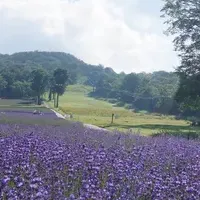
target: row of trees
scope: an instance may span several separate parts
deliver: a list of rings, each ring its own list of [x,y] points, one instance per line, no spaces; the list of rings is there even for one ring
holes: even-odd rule
[[[63,69],[58,69],[54,71],[53,75],[50,79],[49,96],[49,101],[53,100],[52,99],[52,95],[53,95],[54,103],[54,107],[57,107],[58,109],[59,101],[59,96],[63,95],[65,91],[66,88],[69,75],[68,76],[67,70]],[[57,99],[56,97],[57,94]]]
[[[58,68],[59,69],[54,70],[53,73],[49,73],[45,70],[41,68],[36,68],[31,71],[23,67],[18,67],[20,68],[6,68],[1,70],[0,73],[0,91],[1,97],[8,98],[31,98],[36,97],[36,101],[39,106],[41,103],[41,96],[48,91],[50,91],[49,94],[49,100],[51,100],[53,95],[54,102],[54,106],[58,108],[59,102],[59,96],[63,94],[67,85],[69,76],[67,72],[67,70]]]
[[[93,86],[93,91],[92,95],[97,97],[101,97],[109,99],[113,99],[117,100],[119,104],[128,104],[128,107],[139,110],[146,110],[150,112],[157,112],[167,114],[176,114],[179,112],[178,105],[174,98],[179,87],[179,77],[174,73],[170,73],[163,71],[151,73],[138,73],[140,74],[132,73],[127,75],[122,73],[117,76],[116,77],[108,74],[103,74],[91,73],[91,75],[86,83]]]

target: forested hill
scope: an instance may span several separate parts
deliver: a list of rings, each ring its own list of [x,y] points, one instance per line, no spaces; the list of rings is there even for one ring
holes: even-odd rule
[[[74,84],[77,80],[81,83],[85,82],[92,72],[94,72],[100,74],[108,73],[115,76],[117,74],[110,68],[104,68],[103,66],[99,65],[93,65],[87,64],[81,60],[70,54],[65,53],[61,52],[46,52],[32,51],[30,52],[25,52],[15,53],[11,55],[6,55],[0,54],[0,69],[10,67],[24,67],[27,69],[31,69],[37,67],[41,67],[45,69],[51,73],[52,72],[57,68],[62,68],[67,69],[71,77],[71,80]]]
[[[134,109],[145,110],[152,112],[173,113],[177,111],[177,105],[174,99],[174,97],[179,86],[179,78],[175,73],[171,72],[160,71],[151,73],[134,73],[126,74],[124,73],[116,74],[112,68],[104,67],[101,65],[90,65],[78,59],[72,55],[60,52],[42,52],[35,51],[31,52],[24,52],[7,55],[0,54],[0,96],[6,98],[16,98],[29,97],[34,95],[31,87],[32,81],[32,71],[37,68],[43,69],[48,74],[49,78],[53,75],[55,69],[61,68],[67,70],[68,74],[68,84],[83,84],[93,86],[93,92],[91,95],[116,101],[118,104],[127,106]],[[47,91],[51,83],[50,79],[46,89]]]

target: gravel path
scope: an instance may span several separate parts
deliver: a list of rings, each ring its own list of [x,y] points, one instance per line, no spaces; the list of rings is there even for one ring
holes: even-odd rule
[[[54,112],[58,118],[66,119],[65,118],[62,114],[61,114],[52,109],[49,109]]]
[[[112,132],[108,130],[107,129],[101,128],[97,126],[89,124],[84,124],[85,127],[90,129],[99,130],[105,131],[108,132]]]
[[[102,128],[101,128],[97,126],[90,124],[84,124],[83,123],[84,127],[91,129],[98,130],[106,131],[107,132],[112,132],[106,129]],[[45,107],[48,108],[55,113],[57,117],[62,119],[66,119],[66,117],[54,110],[50,108],[48,104],[45,102],[44,103]]]

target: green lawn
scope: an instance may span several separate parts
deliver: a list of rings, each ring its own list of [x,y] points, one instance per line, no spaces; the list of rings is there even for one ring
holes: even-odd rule
[[[148,135],[162,131],[166,131],[169,132],[173,131],[186,132],[199,130],[196,128],[191,128],[187,122],[182,120],[177,120],[172,116],[162,116],[149,114],[139,113],[134,113],[122,107],[117,107],[114,105],[105,101],[99,100],[89,97],[88,98],[88,94],[92,89],[92,88],[80,85],[76,85],[72,86],[68,86],[66,93],[60,98],[59,112],[69,114],[73,114],[74,121],[80,121],[86,123],[95,125],[113,130],[114,129],[118,130],[123,131],[130,129],[135,132],[139,132],[145,135]],[[113,124],[111,124],[111,118],[113,112],[116,117]],[[53,106],[53,102],[49,102],[50,106]]]

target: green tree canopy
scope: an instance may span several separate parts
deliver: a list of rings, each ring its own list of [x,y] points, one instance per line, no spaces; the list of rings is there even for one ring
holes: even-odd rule
[[[161,10],[163,14],[162,16],[167,20],[165,22],[168,26],[167,33],[172,35],[175,37],[174,41],[175,50],[179,52],[179,54],[181,61],[181,65],[177,68],[177,72],[180,77],[180,86],[179,91],[176,98],[183,102],[188,99],[196,101],[199,95],[200,75],[199,77],[200,71],[200,14],[199,16],[200,10],[200,0],[164,0],[165,3],[163,9]]]
[[[127,77],[126,75],[122,83],[121,89],[122,87],[122,89],[127,91],[131,93],[135,93],[139,88],[140,83],[140,79],[138,75],[134,73],[130,73],[132,74],[128,74]]]
[[[32,82],[31,87],[32,89],[35,93],[37,97],[37,102],[39,106],[41,103],[41,95],[44,94],[47,88],[48,82],[48,76],[46,71],[42,69],[36,69],[32,71]]]
[[[66,87],[69,75],[68,77],[68,73],[66,69],[63,69],[59,68],[55,70],[53,75],[54,79],[54,90],[57,94],[57,98],[56,107],[58,107],[59,103],[59,96],[64,94]],[[54,100],[55,102],[55,99]]]

